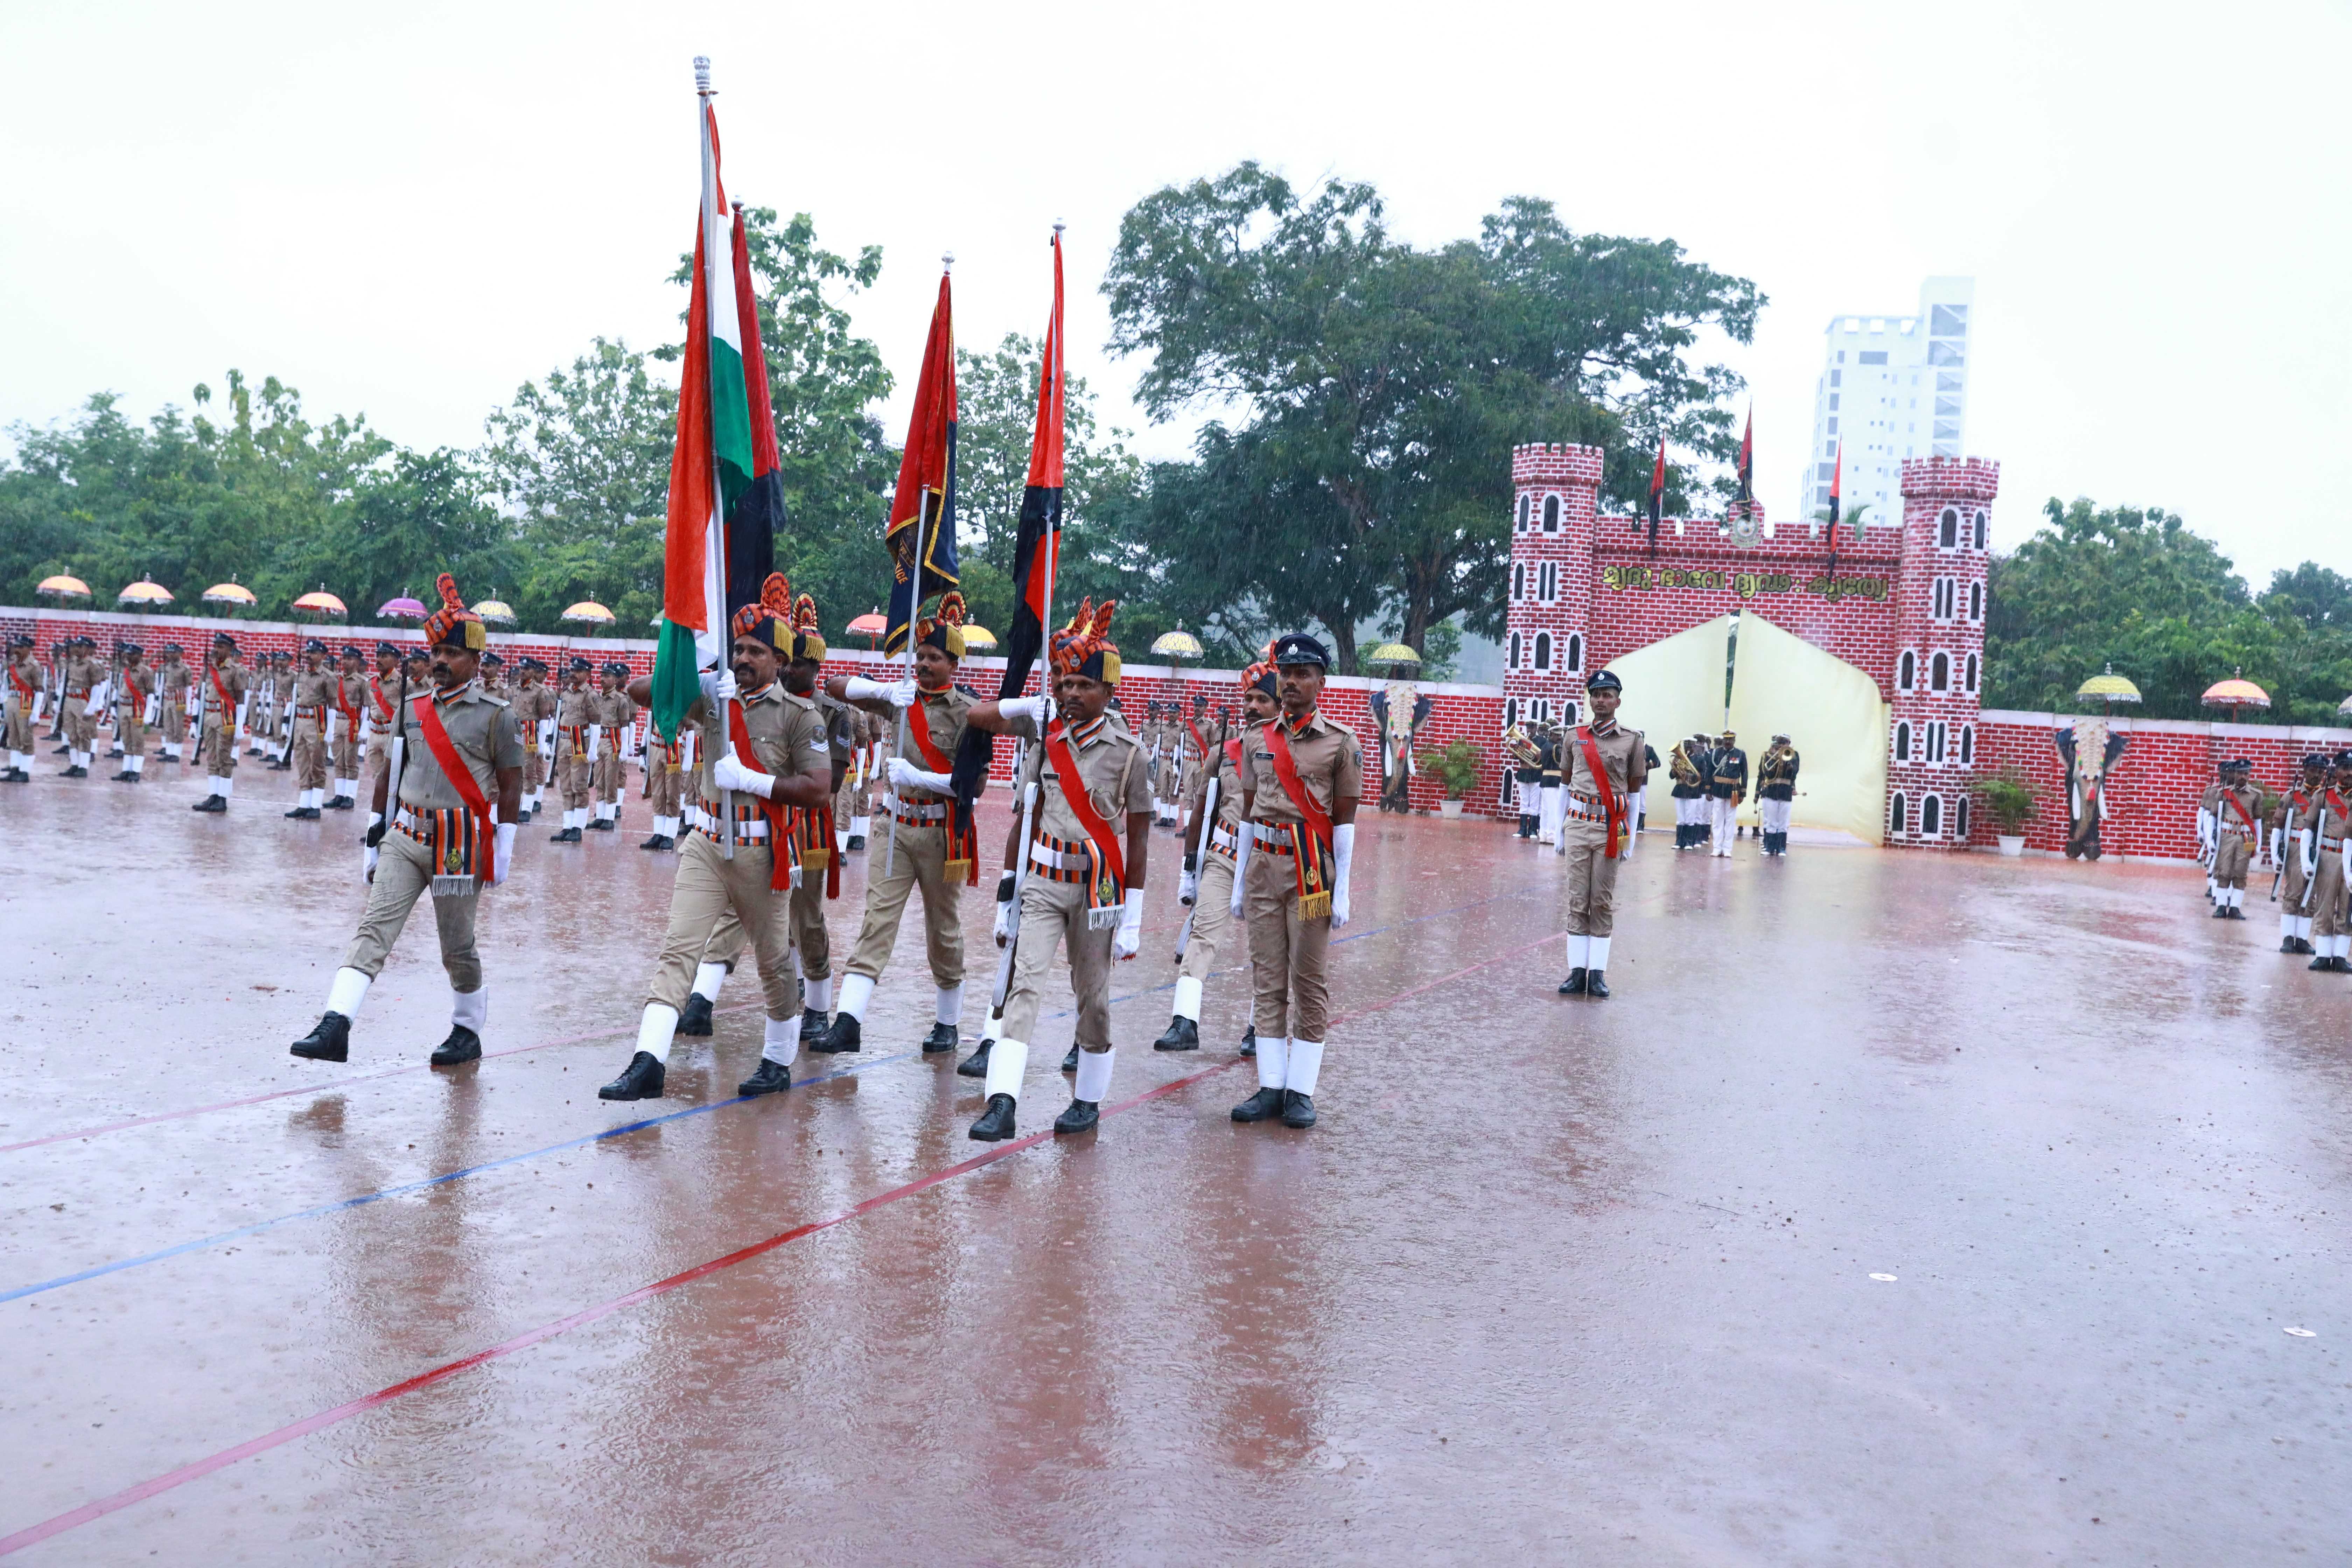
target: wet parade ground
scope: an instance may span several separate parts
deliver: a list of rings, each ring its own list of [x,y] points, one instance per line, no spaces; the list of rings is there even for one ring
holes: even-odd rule
[[[1610,1001],[1561,998],[1560,863],[1493,823],[1364,816],[1351,926],[1333,948],[1335,1021],[1311,1131],[1228,1121],[1255,1074],[1236,1054],[1245,977],[1210,984],[1201,1053],[1152,1053],[1170,1012],[1178,848],[1156,834],[1143,956],[1116,971],[1117,1076],[1097,1132],[1059,1140],[1066,980],[1034,1048],[1014,1143],[967,1142],[981,1086],[915,1050],[933,1004],[911,915],[853,1056],[803,1056],[788,1095],[732,1098],[760,1053],[755,986],[734,980],[711,1039],[678,1042],[664,1101],[598,1101],[631,1049],[675,860],[635,847],[649,829],[634,789],[622,831],[561,847],[546,816],[522,830],[514,880],[485,900],[486,1059],[431,1071],[449,997],[427,920],[413,920],[336,1067],[286,1054],[315,1019],[362,906],[356,818],[285,822],[291,788],[247,761],[228,816],[194,816],[186,770],[159,763],[140,787],[49,777],[0,793],[0,938],[11,1074],[0,1108],[0,1330],[7,1348],[1,1548],[29,1563],[2335,1563],[2352,1557],[2352,1279],[2342,1244],[2352,1200],[2352,983],[2280,954],[2263,874],[2244,923],[2209,921],[2193,870],[1798,847],[1786,861],[1678,856],[1654,832],[1624,871]],[[964,894],[971,1036],[994,965],[987,886]],[[878,842],[829,909],[838,966]],[[1001,791],[981,822],[991,862],[1004,833]]]

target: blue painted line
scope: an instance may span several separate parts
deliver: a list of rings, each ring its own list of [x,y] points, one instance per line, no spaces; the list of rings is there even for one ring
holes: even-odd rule
[[[11,1301],[257,1235],[297,1221],[334,1215],[546,1156],[745,1103],[761,1097],[739,1096],[607,1129],[589,1135],[257,1223],[0,1293],[0,1302]],[[902,1051],[793,1081],[794,1089],[851,1075],[865,1069],[908,1059],[919,1053]]]

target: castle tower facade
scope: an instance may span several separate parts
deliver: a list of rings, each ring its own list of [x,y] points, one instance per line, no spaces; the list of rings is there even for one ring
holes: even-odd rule
[[[1583,719],[1584,678],[1588,668],[1594,574],[1594,539],[1603,456],[1600,449],[1577,444],[1519,445],[1513,449],[1513,501],[1505,653],[1503,726],[1569,723]]]
[[[1990,510],[1998,491],[1999,464],[1985,459],[1934,457],[1903,460],[1900,471],[1903,513],[1900,570],[1895,584],[1893,677],[1890,696],[1886,841],[1890,847],[1964,847],[1972,826],[1969,791],[1984,763],[1980,722],[1988,586]]]

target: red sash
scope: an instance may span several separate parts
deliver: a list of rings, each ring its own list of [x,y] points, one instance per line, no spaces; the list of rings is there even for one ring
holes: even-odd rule
[[[2222,799],[2227,802],[2244,825],[2248,834],[2259,840],[2260,837],[2259,830],[2247,809],[2235,793],[2231,791],[2224,794]]]
[[[1185,727],[1192,736],[1194,745],[1195,754],[1205,759],[1211,751],[1203,735],[1192,720],[1188,717],[1183,720]]]
[[[346,704],[344,699],[345,684],[339,679],[335,686],[334,705],[345,717],[347,731],[346,741],[356,741],[362,706],[357,703]]]
[[[1623,806],[1607,773],[1590,725],[1580,725],[1577,730],[1577,739],[1588,771],[1592,774],[1604,811],[1608,830],[1607,855],[1612,858],[1619,857]]]
[[[927,716],[920,697],[909,718],[908,731],[925,761],[927,771],[943,773],[952,773],[952,761],[940,750],[930,737]]]
[[[1096,910],[1118,909],[1124,902],[1124,865],[1121,846],[1113,826],[1093,807],[1063,722],[1057,718],[1045,733],[1043,743],[1047,760],[1054,767],[1059,790],[1093,847],[1096,864],[1088,883],[1089,925],[1098,924],[1091,918]]]
[[[368,680],[368,689],[373,697],[374,715],[383,722],[389,723],[393,718],[392,704],[383,692],[380,677],[371,677]]]
[[[946,858],[942,874],[951,882],[960,870],[964,873],[967,885],[978,885],[977,830],[968,804],[950,799],[946,820]],[[923,700],[919,694],[916,705],[908,710],[907,730],[924,760],[927,771],[952,775],[953,761],[933,742]]]
[[[214,689],[221,702],[224,716],[220,726],[225,729],[233,729],[236,721],[235,702],[223,679],[221,666],[215,665],[208,668],[207,672]]]
[[[790,887],[791,874],[799,854],[792,835],[791,809],[783,804],[753,796],[753,800],[769,826],[769,840],[772,849],[772,890],[782,890]],[[753,750],[740,701],[728,704],[731,734],[737,763],[745,769],[761,773],[769,772]]]
[[[1304,821],[1287,827],[1294,837],[1293,851],[1301,919],[1323,919],[1330,914],[1334,845],[1332,822],[1328,813],[1316,803],[1299,775],[1286,734],[1286,720],[1279,718],[1265,726],[1269,753],[1278,782]],[[1311,723],[1316,716],[1311,710],[1299,723]],[[1284,825],[1269,825],[1278,831],[1286,831]]]
[[[12,662],[8,671],[12,682],[16,688],[22,698],[29,700],[37,695],[37,684],[28,682],[20,672],[19,668]]]
[[[1238,738],[1228,740],[1224,744],[1223,749],[1226,758],[1234,767],[1237,773],[1241,771],[1243,742]]]
[[[437,714],[437,696],[428,693],[415,704],[419,727],[425,740],[444,773],[459,795],[477,824],[481,849],[480,879],[486,884],[496,878],[496,843],[489,801],[457,752]]]

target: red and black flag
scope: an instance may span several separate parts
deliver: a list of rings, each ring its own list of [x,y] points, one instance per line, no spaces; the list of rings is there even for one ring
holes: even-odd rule
[[[893,563],[893,582],[882,650],[892,657],[910,650],[910,630],[926,598],[959,586],[954,510],[957,405],[949,275],[943,273],[928,338],[897,484],[886,524],[886,542]]]
[[[1017,593],[1004,644],[1006,666],[999,684],[999,700],[1019,697],[1046,641],[1050,624],[1063,518],[1064,489],[1065,384],[1064,292],[1060,228],[1057,224],[1052,241],[1054,282],[1051,311],[1045,337],[1030,461],[1016,534],[1013,579]],[[955,770],[956,794],[966,798],[976,793],[992,757],[992,737],[969,726],[960,743]]]
[[[1829,544],[1828,574],[1834,578],[1837,563],[1837,532],[1840,521],[1843,460],[1841,441],[1835,450],[1832,484],[1830,489],[1827,513],[1827,531]]]
[[[1753,503],[1753,442],[1752,428],[1753,417],[1751,405],[1744,429],[1738,453],[1737,475],[1738,500],[1745,505]]]
[[[726,624],[731,625],[736,610],[761,601],[763,585],[773,570],[774,540],[787,526],[780,453],[764,359],[756,297],[752,289],[743,207],[740,203],[734,208],[732,247],[735,303],[739,313],[742,370],[751,429],[752,468],[751,483],[727,507],[724,522]]]
[[[1650,486],[1648,507],[1649,536],[1649,552],[1654,556],[1656,552],[1663,511],[1664,498],[1666,482],[1665,437],[1662,433]]]

